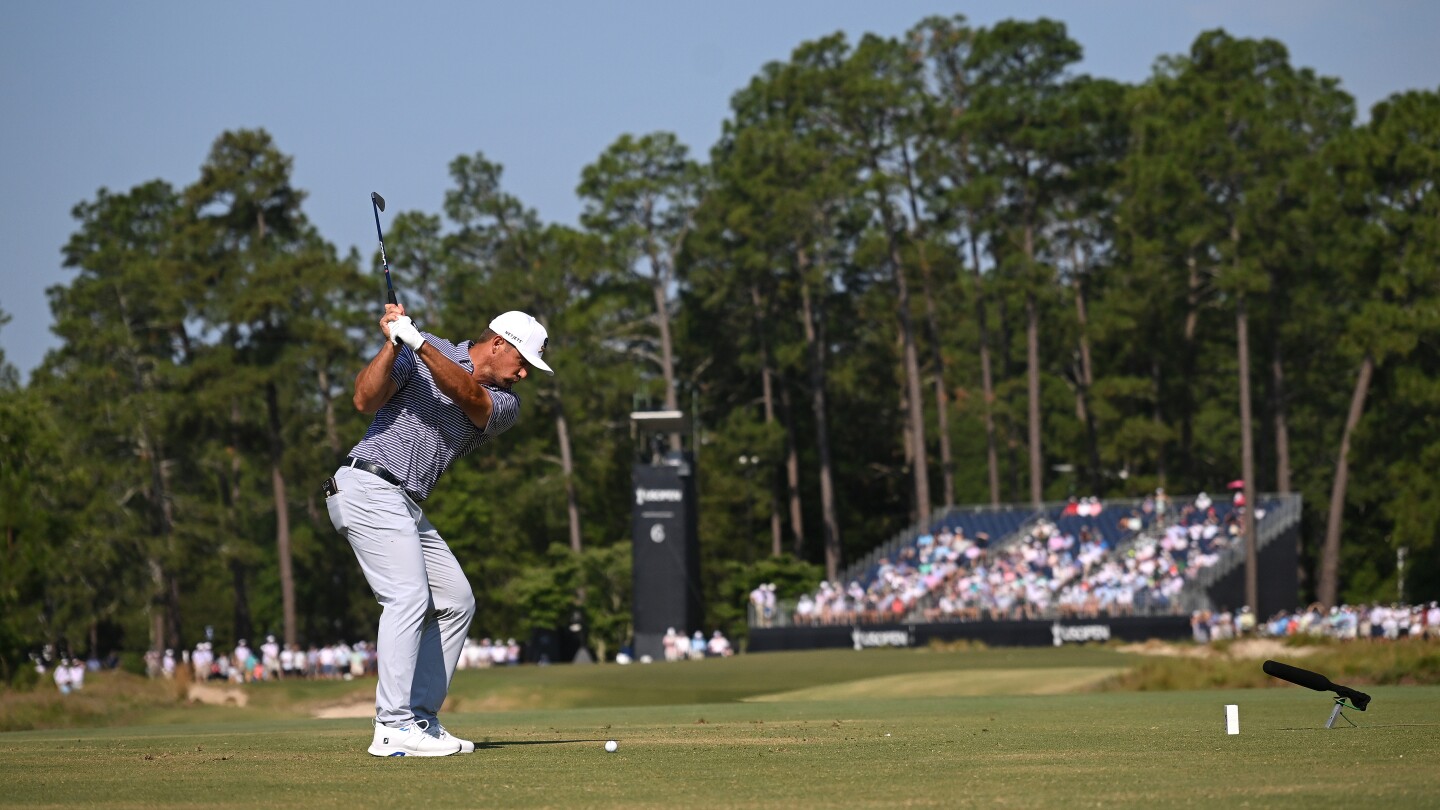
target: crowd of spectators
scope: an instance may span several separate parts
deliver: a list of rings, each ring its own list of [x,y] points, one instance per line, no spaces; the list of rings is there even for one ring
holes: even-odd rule
[[[893,558],[880,559],[868,582],[823,582],[815,593],[801,595],[794,609],[795,624],[864,624],[913,620],[938,621],[1072,617],[1172,612],[1180,608],[1178,597],[1188,581],[1217,562],[1242,533],[1243,495],[1237,490],[1233,498],[1218,503],[1204,492],[1177,509],[1161,488],[1117,519],[1116,532],[1104,532],[1084,519],[1099,518],[1107,510],[1099,498],[1073,498],[1054,515],[1032,521],[1022,535],[1002,545],[983,533],[968,537],[963,528],[944,526],[901,549]]]
[[[734,652],[731,642],[719,629],[714,630],[708,640],[699,629],[688,637],[682,632],[670,626],[662,638],[663,658],[668,662],[703,659],[709,657],[730,657]],[[628,665],[636,662],[632,647],[628,644],[621,648],[615,659],[617,664]],[[654,662],[650,655],[643,655],[638,659],[640,663],[647,664]]]
[[[361,640],[352,645],[342,641],[323,646],[311,645],[304,650],[297,645],[281,645],[271,634],[257,647],[252,647],[246,639],[240,639],[231,652],[217,651],[212,641],[199,642],[193,650],[182,650],[178,658],[172,648],[160,653],[152,650],[145,654],[146,671],[151,677],[174,678],[182,669],[192,680],[225,682],[237,684],[286,678],[345,680],[375,674],[377,665],[373,645]]]
[[[457,669],[481,669],[496,666],[517,666],[521,659],[521,647],[513,637],[503,641],[497,639],[483,638],[478,642],[468,637],[463,643]]]
[[[1392,640],[1423,637],[1440,640],[1440,601],[1417,605],[1398,604],[1342,605],[1326,609],[1317,603],[1293,612],[1280,612],[1258,625],[1258,632],[1268,637],[1287,637],[1299,635],[1325,636],[1340,639]],[[1195,638],[1201,639],[1198,630]]]
[[[750,592],[749,599],[751,607],[751,614],[757,627],[770,627],[774,622],[777,612],[777,602],[776,585],[772,583],[762,583]]]
[[[147,672],[151,677],[174,678],[182,667],[193,680],[218,681],[238,684],[290,678],[326,680],[345,680],[376,675],[378,667],[375,646],[363,639],[352,644],[341,641],[327,645],[310,645],[304,649],[297,645],[282,645],[271,635],[256,648],[241,638],[231,652],[217,652],[212,642],[199,642],[193,651],[185,650],[177,657],[173,649],[166,649],[163,653],[147,652],[145,658]],[[466,639],[456,668],[472,669],[519,664],[522,647],[512,638],[504,641],[485,638],[479,641]]]
[[[67,695],[73,692],[83,689],[87,668],[87,663],[78,658],[67,658],[63,657],[54,663],[52,678],[59,692]],[[47,673],[47,667],[37,658],[36,663],[38,675],[42,677]]]
[[[665,661],[697,660],[707,657],[728,657],[733,653],[730,643],[720,630],[715,630],[708,641],[698,629],[688,638],[670,626],[662,640]]]

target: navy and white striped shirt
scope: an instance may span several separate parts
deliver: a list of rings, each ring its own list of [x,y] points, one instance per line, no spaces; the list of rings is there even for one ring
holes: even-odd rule
[[[521,400],[509,389],[485,385],[494,406],[486,429],[480,430],[456,404],[438,388],[428,367],[407,347],[401,346],[390,375],[398,390],[378,411],[365,436],[350,452],[351,456],[378,464],[403,481],[403,487],[420,501],[428,497],[440,476],[454,460],[471,452],[514,425],[519,415]],[[465,341],[458,345],[427,332],[421,332],[427,342],[473,374],[469,350],[474,341]]]

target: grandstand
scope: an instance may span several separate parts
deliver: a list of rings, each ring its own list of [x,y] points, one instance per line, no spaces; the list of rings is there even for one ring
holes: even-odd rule
[[[1215,499],[1203,493],[1190,498],[1170,498],[1100,502],[1096,497],[1032,506],[955,507],[892,538],[810,594],[780,604],[776,615],[764,624],[768,628],[873,625],[901,625],[1019,620],[1072,620],[1124,616],[1174,616],[1243,603],[1243,507],[1228,499]],[[1259,610],[1291,604],[1295,597],[1294,542],[1300,515],[1299,496],[1261,496],[1256,514],[1259,552],[1267,557]],[[1291,538],[1267,554],[1266,550],[1282,537]]]

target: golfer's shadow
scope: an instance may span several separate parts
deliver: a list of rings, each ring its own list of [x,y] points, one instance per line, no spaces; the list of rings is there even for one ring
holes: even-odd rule
[[[521,740],[513,741],[495,740],[475,741],[476,750],[488,749],[489,750],[500,749],[512,746],[564,744],[591,743],[603,743],[607,740],[595,739],[568,739],[564,740]]]

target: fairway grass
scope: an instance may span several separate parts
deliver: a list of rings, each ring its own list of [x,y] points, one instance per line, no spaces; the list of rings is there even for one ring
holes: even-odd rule
[[[445,716],[447,727],[478,742],[476,754],[430,759],[376,759],[364,753],[371,731],[365,719],[316,719],[304,713],[283,714],[277,689],[255,711],[201,707],[183,717],[166,713],[141,726],[0,733],[0,806],[49,807],[514,807],[1079,807],[1202,806],[1403,808],[1440,806],[1440,686],[1373,686],[1370,711],[1349,713],[1361,728],[1322,729],[1331,705],[1324,694],[1297,688],[1179,692],[961,695],[928,693],[925,684],[963,678],[1012,685],[1017,692],[1052,687],[1125,660],[1111,651],[1057,650],[1025,655],[880,651],[770,655],[650,667],[526,668],[457,675],[460,705]],[[465,704],[514,693],[528,680],[539,695],[551,689],[563,697],[556,705],[504,711],[470,711]],[[1225,735],[1224,705],[1240,705],[1241,735]],[[603,706],[571,706],[586,682]],[[684,694],[725,695],[692,703],[678,700]],[[619,696],[608,678],[630,678]],[[601,748],[608,738],[620,742],[614,755]]]
[[[1037,669],[992,669],[969,671],[911,673],[870,678],[747,698],[756,702],[779,702],[801,700],[855,700],[868,699],[1013,695],[1047,695],[1081,691],[1095,686],[1124,671],[1120,668],[1088,667]]]

